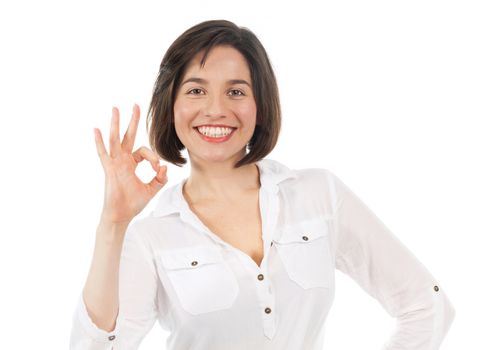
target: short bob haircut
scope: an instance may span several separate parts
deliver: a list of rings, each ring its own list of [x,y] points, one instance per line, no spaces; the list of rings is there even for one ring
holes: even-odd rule
[[[278,88],[275,76],[266,51],[256,36],[247,28],[238,26],[228,20],[207,20],[188,29],[175,40],[164,55],[154,87],[146,122],[151,148],[163,159],[180,167],[188,161],[181,156],[181,152],[185,147],[177,136],[174,125],[174,104],[177,92],[185,73],[185,68],[199,51],[205,50],[200,62],[201,68],[204,66],[208,53],[213,47],[221,45],[233,47],[239,51],[247,60],[252,80],[252,88],[257,110],[255,130],[252,137],[245,148],[250,151],[235,164],[235,168],[260,160],[272,151],[277,142],[281,125],[281,112]],[[149,131],[149,122],[152,126]]]

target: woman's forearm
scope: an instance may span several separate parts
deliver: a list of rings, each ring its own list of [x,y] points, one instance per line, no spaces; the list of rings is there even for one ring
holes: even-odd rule
[[[109,332],[115,329],[119,308],[118,283],[119,275],[119,266],[123,242],[128,223],[117,224],[101,219],[97,229],[95,246],[92,261],[87,279],[83,291],[83,297],[88,314],[97,327]]]

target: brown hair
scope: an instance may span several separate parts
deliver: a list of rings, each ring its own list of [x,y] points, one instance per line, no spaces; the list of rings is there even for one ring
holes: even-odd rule
[[[277,82],[266,51],[256,36],[247,27],[239,27],[228,20],[209,20],[198,24],[188,29],[176,39],[168,49],[160,65],[160,69],[155,83],[146,121],[151,148],[163,159],[180,167],[187,162],[181,155],[181,151],[185,148],[176,133],[174,125],[174,113],[173,108],[178,88],[185,72],[185,68],[198,52],[205,50],[204,54],[200,62],[201,67],[204,66],[208,53],[213,47],[221,45],[234,47],[244,56],[248,63],[252,81],[252,88],[257,108],[256,126],[252,137],[247,145],[249,152],[235,164],[235,168],[260,160],[272,151],[277,142],[281,125],[281,112]],[[149,121],[152,125],[149,131]]]

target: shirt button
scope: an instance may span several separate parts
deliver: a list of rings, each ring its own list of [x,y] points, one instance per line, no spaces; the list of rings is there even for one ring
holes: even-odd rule
[[[308,237],[307,236],[303,236],[302,238],[304,241],[308,241]]]
[[[109,336],[108,339],[111,341],[115,339],[115,335],[111,335],[113,336]]]
[[[193,261],[191,264],[193,266],[195,266],[199,263],[197,261]]]
[[[263,274],[260,274],[257,276],[258,280],[262,281],[264,278]]]
[[[438,286],[434,286],[434,289],[437,293],[439,291],[439,287]]]
[[[264,311],[268,314],[271,313],[271,309],[268,307],[266,308],[265,309]]]

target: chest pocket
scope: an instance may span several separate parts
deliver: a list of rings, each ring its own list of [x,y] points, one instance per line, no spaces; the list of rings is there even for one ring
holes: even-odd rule
[[[239,289],[238,283],[233,272],[227,264],[218,248],[211,246],[197,246],[199,247],[185,248],[160,254],[160,258],[162,265],[182,307],[188,312],[195,315],[203,313],[215,311],[231,307],[238,295]]]
[[[283,228],[278,232],[277,239],[273,239],[277,250],[290,279],[294,281],[300,286],[305,289],[317,287],[330,288],[333,286],[335,275],[335,267],[330,248],[328,227],[325,219],[312,219],[314,220],[305,221]]]

